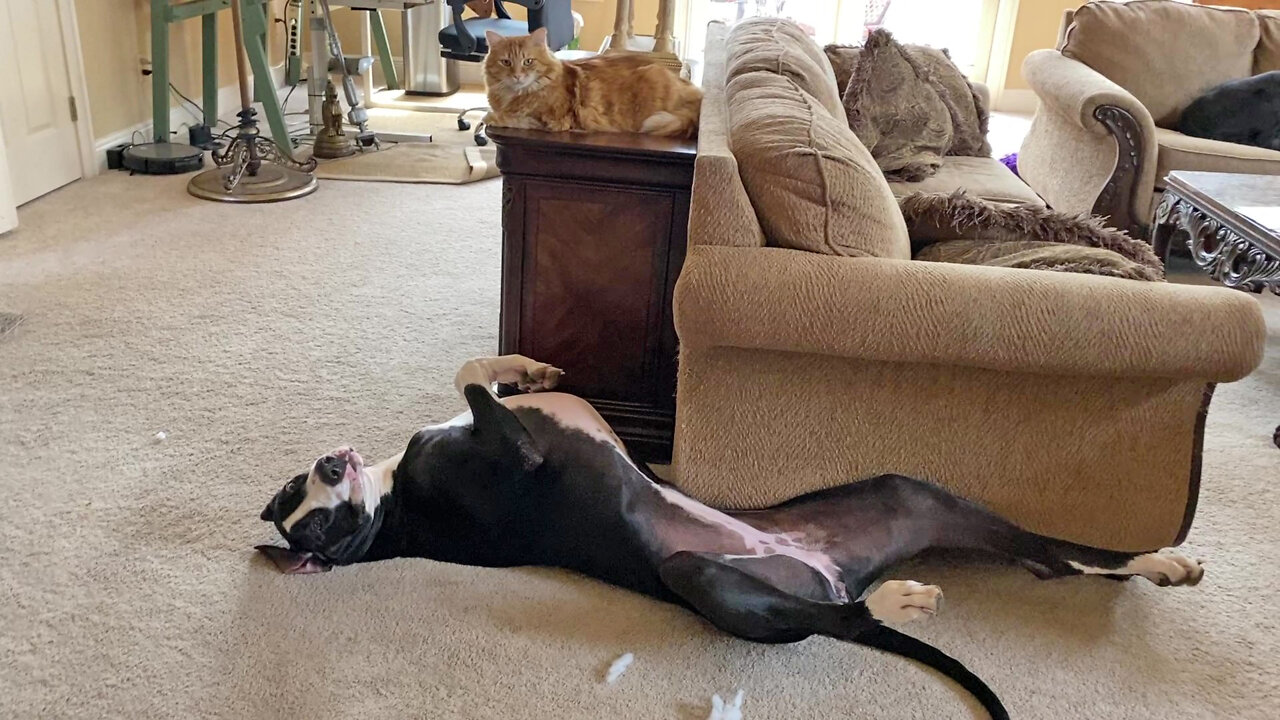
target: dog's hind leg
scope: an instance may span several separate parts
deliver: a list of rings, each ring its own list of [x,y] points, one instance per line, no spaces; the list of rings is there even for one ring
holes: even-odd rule
[[[658,570],[664,584],[692,608],[721,630],[748,640],[765,643],[786,643],[802,640],[816,633],[888,651],[928,665],[955,681],[980,701],[994,719],[1006,720],[1009,716],[992,690],[962,664],[936,648],[884,626],[882,622],[905,621],[935,611],[941,594],[936,588],[899,580],[885,583],[862,602],[828,602],[815,600],[781,589],[767,578],[779,578],[806,594],[822,593],[826,581],[813,569],[798,560],[779,556],[743,557],[685,551],[676,553],[663,561]]]
[[[1076,575],[1100,575],[1118,579],[1141,576],[1160,586],[1196,585],[1204,574],[1200,563],[1170,551],[1142,553],[1112,551],[1069,542],[1030,532],[976,504],[955,496],[936,486],[915,481],[919,484],[917,493],[930,496],[923,506],[932,526],[932,547],[970,549],[990,552],[1013,559],[1039,577],[1045,579]]]
[[[769,532],[792,532],[824,538],[824,549],[843,570],[842,578],[852,595],[863,591],[884,569],[931,548],[984,551],[1013,559],[1041,578],[1088,574],[1125,578],[1140,575],[1160,585],[1196,585],[1203,573],[1197,562],[1172,553],[1131,553],[1110,551],[1064,541],[1029,532],[977,504],[954,495],[937,485],[898,475],[885,475],[803,496],[768,510],[740,513],[735,516]]]

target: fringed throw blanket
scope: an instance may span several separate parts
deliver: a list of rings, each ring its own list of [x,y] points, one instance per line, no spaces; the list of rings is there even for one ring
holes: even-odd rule
[[[899,203],[911,237],[916,260],[1001,266],[1094,274],[1157,282],[1164,278],[1164,267],[1147,243],[1131,238],[1123,232],[1105,226],[1101,218],[1068,214],[1033,205],[1006,205],[987,202],[958,191],[951,194],[914,194],[902,198]]]

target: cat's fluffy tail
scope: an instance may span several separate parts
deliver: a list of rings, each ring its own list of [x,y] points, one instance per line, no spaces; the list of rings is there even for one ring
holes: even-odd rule
[[[641,133],[672,137],[693,138],[697,136],[697,116],[687,116],[683,117],[667,111],[658,111],[647,117],[643,122],[640,129]]]

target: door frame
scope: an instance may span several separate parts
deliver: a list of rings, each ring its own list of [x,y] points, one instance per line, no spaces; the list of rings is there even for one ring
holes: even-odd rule
[[[986,71],[986,84],[990,92],[990,109],[1005,109],[1007,79],[1012,59],[1013,41],[1017,19],[1020,8],[1020,0],[999,0],[993,21],[991,49]]]
[[[7,157],[2,127],[0,130],[0,235],[17,227],[18,223],[17,208],[13,195],[7,161]]]
[[[56,0],[57,8],[70,89],[75,100],[77,115],[76,126],[82,180],[98,175],[99,171],[94,152],[95,145],[92,126],[92,117],[76,10],[74,0]]]

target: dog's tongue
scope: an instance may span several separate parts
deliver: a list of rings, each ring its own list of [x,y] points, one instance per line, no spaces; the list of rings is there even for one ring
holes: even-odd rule
[[[255,549],[267,556],[283,574],[309,574],[326,572],[332,569],[330,565],[318,559],[312,554],[297,551],[272,545],[256,545]]]

